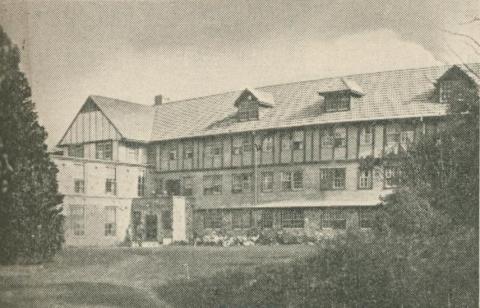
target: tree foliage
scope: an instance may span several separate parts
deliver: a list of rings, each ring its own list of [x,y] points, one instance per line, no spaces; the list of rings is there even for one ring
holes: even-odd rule
[[[47,135],[43,127],[39,125],[37,114],[34,109],[34,104],[31,99],[31,90],[25,75],[19,70],[20,54],[18,48],[13,44],[0,26],[0,138],[3,144],[3,153],[8,159],[8,165],[12,167],[9,173],[2,172],[2,190],[0,194],[0,263],[25,262],[39,262],[48,259],[60,248],[63,241],[61,207],[62,198],[58,193],[56,178],[57,170],[49,158],[45,141]]]

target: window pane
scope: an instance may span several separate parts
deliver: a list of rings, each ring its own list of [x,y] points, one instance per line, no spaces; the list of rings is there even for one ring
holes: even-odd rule
[[[273,228],[274,216],[274,211],[270,209],[263,209],[262,211],[260,225],[261,228]]]
[[[115,236],[116,234],[116,208],[114,207],[106,207],[105,210],[105,236]]]
[[[70,209],[70,213],[72,226],[73,234],[76,236],[80,236],[85,235],[85,207],[83,206],[71,206]]]
[[[302,189],[303,187],[303,172],[301,171],[297,171],[293,173],[293,188],[296,189]]]
[[[262,191],[266,192],[274,190],[273,189],[273,172],[266,172],[262,174],[263,179],[262,182]]]
[[[303,228],[304,226],[304,210],[302,209],[285,209],[281,211],[281,226],[284,228]]]
[[[292,182],[291,173],[289,172],[283,172],[281,173],[282,189],[285,190],[291,190],[292,188]]]

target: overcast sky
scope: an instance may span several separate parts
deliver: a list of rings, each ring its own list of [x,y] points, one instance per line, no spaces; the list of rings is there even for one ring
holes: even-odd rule
[[[251,86],[257,86],[346,74],[426,66],[463,61],[478,62],[480,53],[472,40],[445,31],[465,33],[480,41],[480,22],[469,22],[479,15],[479,0],[395,0],[249,1],[159,1],[151,2],[129,1],[99,1],[95,2],[53,1],[9,2],[0,0],[0,23],[18,46],[22,48],[22,68],[28,74],[41,123],[48,129],[50,146],[56,144],[80,107],[91,93],[152,105],[154,95],[162,94],[173,99],[178,99],[211,94]]]

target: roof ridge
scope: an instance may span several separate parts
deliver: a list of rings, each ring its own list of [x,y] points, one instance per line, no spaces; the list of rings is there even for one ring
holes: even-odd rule
[[[304,80],[279,83],[254,87],[252,88],[258,90],[266,88],[286,85],[295,84],[326,80],[330,79],[343,78],[350,78],[358,76],[365,76],[378,74],[383,73],[413,71],[426,70],[435,68],[450,67],[456,65],[465,65],[480,64],[476,62],[472,62],[470,63],[458,63],[426,66],[413,68],[392,69],[388,70],[375,71],[366,73],[359,73],[344,75],[336,75],[328,77],[317,78]],[[236,92],[242,90],[240,89],[236,90],[233,90],[195,97],[192,97],[184,99],[180,99],[172,101],[165,103],[165,105],[175,103],[179,103],[204,98],[220,95],[223,95]]]
[[[149,107],[153,107],[153,105],[149,105],[135,102],[133,102],[122,99],[111,97],[100,95],[94,94],[90,94],[89,97],[91,97],[93,99],[95,97],[101,98],[114,100],[134,105],[141,106]]]

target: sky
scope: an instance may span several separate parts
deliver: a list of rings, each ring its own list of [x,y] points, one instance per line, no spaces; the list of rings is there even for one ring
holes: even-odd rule
[[[480,62],[480,20],[480,0],[377,0],[361,1],[355,0],[241,1],[93,1],[18,1],[0,0],[0,24],[22,51],[21,69],[28,75],[40,121],[50,133],[46,143],[51,147],[57,143],[89,94],[101,95],[144,104],[153,104],[155,95],[161,94],[173,100],[266,85],[358,73],[466,62]]]

